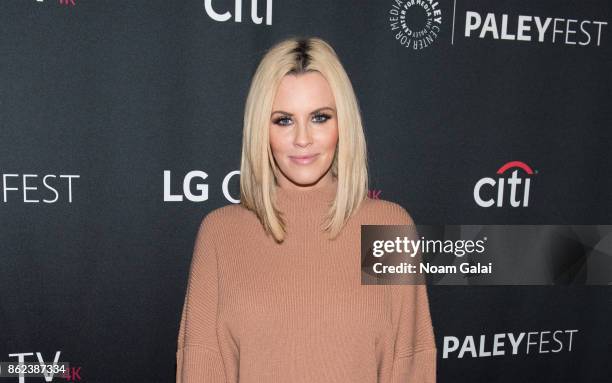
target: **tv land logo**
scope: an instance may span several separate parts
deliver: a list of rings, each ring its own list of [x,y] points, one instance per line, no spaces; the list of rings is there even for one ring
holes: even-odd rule
[[[416,50],[421,50],[430,46],[439,35],[442,22],[442,13],[438,2],[433,0],[409,0],[407,1],[395,0],[389,10],[389,23],[391,30],[395,32],[395,38],[402,46]]]
[[[442,359],[447,359],[452,358],[461,359],[465,357],[477,358],[494,357],[494,356],[542,354],[566,352],[572,352],[572,346],[574,333],[578,333],[579,329],[567,329],[569,330],[539,331],[533,331],[516,333],[498,333],[490,335],[482,334],[478,336],[467,335],[462,339],[456,336],[444,336],[443,341]]]
[[[371,189],[369,190],[368,191],[368,197],[371,199],[376,199],[376,200],[380,199],[380,198],[382,191],[383,190],[377,189]]]
[[[59,5],[66,6],[74,6],[76,5],[75,1],[77,0],[58,0]],[[37,2],[41,2],[41,3],[45,1],[46,0],[37,0]]]
[[[499,178],[484,177],[477,181],[473,190],[473,196],[476,203],[480,206],[485,208],[494,206],[499,207],[504,207],[507,201],[513,207],[528,207],[529,203],[529,198],[531,178],[536,173],[526,163],[519,161],[510,161],[499,168],[496,173]],[[508,199],[506,200],[505,184],[509,185],[510,190]],[[507,172],[512,172],[509,178]],[[519,169],[522,173],[519,177]],[[522,195],[518,194],[522,191]]]
[[[28,382],[37,381],[35,380],[48,382],[57,381],[56,378],[70,382],[82,382],[82,367],[69,364],[69,367],[63,372],[59,374],[55,374],[51,372],[44,374],[44,377],[37,377],[27,376]],[[41,352],[21,352],[8,354],[8,358],[14,358],[17,360],[11,360],[11,363],[31,363],[31,358],[25,358],[30,357],[36,354],[37,363],[41,366],[56,366],[62,363],[60,360],[61,350],[56,351],[52,362],[46,361],[44,359]],[[26,378],[25,374],[20,374],[20,376],[15,378],[18,383],[25,383]],[[3,381],[9,381],[7,377]]]
[[[229,20],[233,17],[233,22],[242,22],[242,0],[216,0],[213,7],[213,0],[204,0],[204,6],[206,14],[212,19],[219,22],[224,22]],[[250,0],[250,15],[251,21],[255,24],[261,24],[264,18],[259,16],[259,9],[258,0]],[[265,19],[266,25],[272,25],[272,0],[266,0],[265,11]],[[233,7],[233,15],[229,10]]]

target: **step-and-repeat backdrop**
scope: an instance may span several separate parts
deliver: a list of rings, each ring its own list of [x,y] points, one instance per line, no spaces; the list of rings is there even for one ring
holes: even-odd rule
[[[371,166],[371,197],[397,201],[421,224],[610,224],[612,220],[611,4],[607,1],[345,0],[193,0],[171,1],[18,0],[0,4],[0,361],[69,361],[70,373],[53,381],[98,382],[170,382],[174,381],[176,340],[195,236],[201,219],[214,208],[238,202],[239,165],[244,103],[252,74],[265,49],[289,35],[320,36],[335,48],[352,80],[363,114]],[[438,351],[439,382],[612,382],[612,291],[609,286],[565,286],[428,286]],[[28,377],[25,382],[45,381]]]

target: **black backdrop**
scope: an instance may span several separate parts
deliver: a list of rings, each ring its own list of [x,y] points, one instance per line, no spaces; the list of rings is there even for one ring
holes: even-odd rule
[[[209,0],[216,13],[231,12],[227,21],[218,21],[205,7],[205,0],[169,1],[18,0],[0,4],[0,166],[2,193],[0,208],[0,361],[16,361],[20,353],[28,361],[60,359],[80,368],[73,379],[84,382],[173,382],[178,326],[197,226],[207,212],[237,199],[243,110],[250,79],[265,49],[288,35],[317,35],[333,44],[352,80],[362,110],[368,143],[373,195],[402,204],[419,224],[610,224],[612,215],[612,156],[610,2],[603,1],[464,1],[415,2],[406,12],[406,28],[426,30],[425,36],[406,47],[405,30],[395,20],[406,1],[260,1],[255,4],[261,23],[251,20],[251,1],[243,0],[241,20],[237,20],[234,0]],[[439,353],[439,382],[612,382],[612,290],[607,286],[429,286],[430,302]],[[512,207],[507,193],[500,206],[480,207],[474,199],[474,185],[483,177],[500,178],[494,172],[512,160],[531,166],[531,187],[527,206]],[[539,352],[559,348],[557,343],[526,346],[525,338],[514,355],[506,335],[503,355],[486,356],[496,334],[533,332],[552,340],[547,331],[566,331],[559,352]],[[477,354],[450,352],[444,357],[445,341],[455,337],[462,345],[472,335]],[[488,185],[480,196],[494,198],[497,189]],[[539,39],[537,20],[551,23]],[[270,24],[264,18],[270,5]]]

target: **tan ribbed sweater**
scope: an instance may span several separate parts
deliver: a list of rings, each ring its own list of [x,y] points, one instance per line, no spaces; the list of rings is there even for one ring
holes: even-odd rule
[[[436,351],[426,289],[424,285],[361,285],[360,224],[413,224],[410,216],[400,205],[384,200],[366,199],[335,241],[330,240],[318,228],[336,192],[337,182],[306,191],[289,191],[278,188],[278,202],[288,224],[285,242],[278,244],[266,234],[255,214],[240,205],[230,205],[212,211],[202,221],[197,235],[180,325],[177,354],[177,382],[186,383],[302,383],[432,383],[436,377]]]

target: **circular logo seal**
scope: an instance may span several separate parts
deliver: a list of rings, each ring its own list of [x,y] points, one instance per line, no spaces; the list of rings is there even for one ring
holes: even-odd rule
[[[389,12],[389,23],[391,31],[395,32],[395,38],[402,46],[416,50],[420,50],[430,46],[439,35],[442,21],[442,13],[438,2],[434,0],[409,0],[407,1],[395,0]]]

